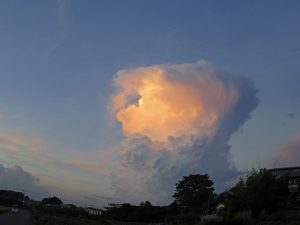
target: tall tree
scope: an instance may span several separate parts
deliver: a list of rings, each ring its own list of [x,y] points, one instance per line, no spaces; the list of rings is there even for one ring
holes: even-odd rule
[[[213,197],[214,188],[213,187],[213,182],[208,178],[210,177],[206,174],[203,175],[197,174],[194,175],[184,176],[183,179],[176,184],[176,190],[173,196],[180,207],[185,210],[190,211],[199,210],[203,212],[208,209],[209,205],[209,201],[211,201]]]

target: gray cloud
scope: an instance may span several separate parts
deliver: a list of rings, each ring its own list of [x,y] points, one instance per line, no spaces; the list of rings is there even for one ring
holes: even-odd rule
[[[0,189],[7,189],[17,191],[25,192],[25,194],[33,198],[38,199],[47,195],[47,190],[39,184],[39,178],[35,177],[28,172],[24,171],[22,167],[18,166],[7,168],[0,164]]]

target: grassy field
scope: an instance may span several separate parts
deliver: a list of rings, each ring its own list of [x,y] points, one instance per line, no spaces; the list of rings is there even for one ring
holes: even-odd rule
[[[42,214],[44,215],[34,215],[34,217],[32,219],[33,224],[36,225],[50,225],[54,224],[59,225],[102,225],[106,225],[109,223],[104,223],[103,221],[95,220],[90,219],[82,217],[69,217],[61,215],[48,215]]]
[[[11,208],[6,206],[0,206],[0,213],[6,212],[11,210]]]
[[[50,210],[32,209],[31,212],[32,225],[54,225],[52,224],[58,225],[111,225],[108,222],[103,220],[104,219],[94,217],[90,217],[86,215],[79,215],[81,214],[75,215],[70,214],[66,213],[64,215],[62,210]]]

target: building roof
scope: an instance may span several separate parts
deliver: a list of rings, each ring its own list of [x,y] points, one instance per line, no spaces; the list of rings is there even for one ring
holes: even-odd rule
[[[300,177],[300,167],[283,167],[281,168],[276,168],[270,169],[267,171],[273,172],[271,173],[281,174],[285,174],[291,177]]]

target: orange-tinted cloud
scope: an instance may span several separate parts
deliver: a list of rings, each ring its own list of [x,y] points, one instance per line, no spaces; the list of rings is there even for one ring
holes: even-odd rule
[[[48,146],[45,140],[29,131],[19,130],[14,132],[0,131],[0,150],[5,151],[9,155],[13,154],[14,155],[22,158],[23,162],[28,160],[29,164],[33,161],[38,161],[49,167],[56,166],[63,168],[68,168],[72,169],[77,168],[83,171],[97,173],[107,175],[111,172],[106,168],[106,164],[99,162],[83,158],[83,155],[74,155],[69,149],[67,155],[72,156],[67,159],[63,159],[51,156],[46,150]],[[66,149],[61,151],[66,154]]]
[[[300,162],[300,136],[299,134],[289,141],[289,142],[284,148],[280,149],[273,163],[274,165],[272,166],[280,166],[278,167],[287,166],[299,166]]]
[[[69,160],[65,161],[62,161],[63,164],[70,165],[81,169],[88,172],[98,173],[104,175],[109,175],[111,171],[106,168],[106,167],[101,165],[99,162],[95,162],[88,160]]]
[[[169,204],[171,200],[171,194],[176,182],[186,175],[196,173],[208,173],[214,181],[217,191],[222,191],[230,181],[234,180],[240,173],[234,166],[231,160],[229,140],[233,133],[238,130],[250,117],[250,113],[258,106],[257,91],[252,81],[244,77],[238,77],[219,71],[205,61],[200,61],[194,64],[158,65],[118,71],[114,81],[118,90],[112,98],[111,109],[114,116],[121,124],[125,138],[122,143],[117,163],[112,173],[112,184],[115,190],[115,197],[121,201],[126,201],[136,204],[151,198],[154,204]]]
[[[42,149],[46,147],[46,145],[45,141],[41,138],[35,135],[31,135],[30,136],[29,131],[28,134],[21,134],[12,132],[2,131],[0,133],[0,146],[10,151],[16,152],[25,151],[23,150],[28,151],[33,153],[37,153],[38,152]]]
[[[145,135],[149,137],[154,141],[167,141],[169,136],[176,137],[180,137],[186,135],[211,137],[214,133],[221,118],[235,103],[239,97],[236,88],[233,83],[228,86],[220,79],[212,75],[201,74],[201,70],[193,70],[189,67],[196,66],[187,64],[185,65],[167,67],[156,65],[158,66],[145,67],[119,71],[114,81],[120,90],[112,97],[112,110],[115,115],[117,120],[122,124],[124,134],[128,136],[137,133]],[[207,63],[200,61],[196,65],[202,68],[204,64],[209,67]]]

